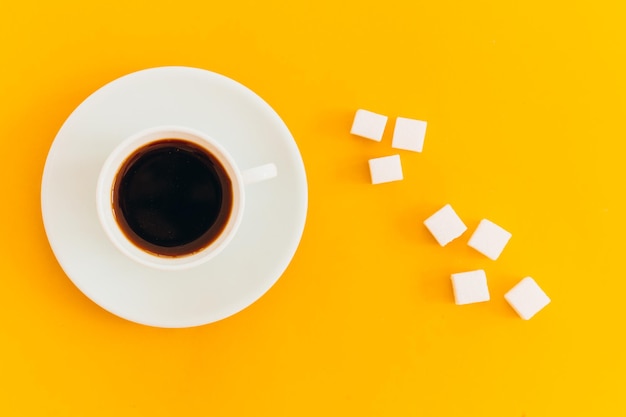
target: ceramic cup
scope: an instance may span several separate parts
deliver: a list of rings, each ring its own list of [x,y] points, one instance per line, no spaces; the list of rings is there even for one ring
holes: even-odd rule
[[[164,270],[174,270],[194,267],[211,259],[226,247],[236,234],[243,215],[246,185],[270,179],[277,175],[277,168],[272,162],[242,171],[224,148],[213,138],[197,130],[179,126],[161,126],[144,130],[129,137],[120,143],[109,156],[102,167],[97,183],[96,200],[98,217],[106,234],[117,249],[133,260],[147,266]],[[186,237],[169,240],[170,234],[163,234],[166,240],[159,240],[161,235],[151,232],[151,227],[158,231],[165,230],[173,224],[173,231],[166,232],[175,235],[180,222],[181,230],[199,225],[200,231],[192,230],[192,238]],[[191,159],[174,161],[171,170],[166,156],[157,156],[166,152],[178,154],[179,150]],[[221,168],[215,176],[210,171],[205,182],[203,162],[208,159],[210,163]],[[202,174],[179,172],[188,162]],[[195,203],[196,194],[206,195],[202,203]],[[207,189],[218,187],[220,203],[216,201],[215,192]],[[201,242],[194,238],[199,233],[206,241]],[[195,187],[185,188],[191,182],[197,183]],[[221,182],[216,187],[214,178],[219,178]],[[149,167],[155,167],[155,172],[150,172]],[[196,153],[201,155],[197,162]]]

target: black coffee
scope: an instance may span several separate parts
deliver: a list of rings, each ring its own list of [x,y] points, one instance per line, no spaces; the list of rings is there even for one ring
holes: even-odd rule
[[[194,144],[180,139],[166,139],[151,143],[133,153],[123,164],[116,177],[113,190],[113,207],[117,222],[128,239],[141,249],[160,255],[173,257],[191,254],[205,248],[220,235],[229,219],[233,202],[231,181],[225,169],[218,160],[205,150]]]

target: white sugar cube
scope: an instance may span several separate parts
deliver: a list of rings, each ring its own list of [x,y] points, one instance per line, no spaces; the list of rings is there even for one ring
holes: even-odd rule
[[[482,302],[489,301],[490,297],[488,288],[486,275],[483,269],[472,271],[452,274],[451,277],[456,305],[461,305]]]
[[[450,204],[447,204],[423,222],[424,224],[440,245],[444,246],[461,235],[468,229],[463,222],[453,209]]]
[[[423,121],[406,118],[398,117],[395,124],[392,142],[392,147],[394,148],[418,152],[422,152],[426,130],[427,122]]]
[[[355,115],[350,133],[359,136],[376,141],[381,141],[388,118],[387,116],[382,115],[366,110],[358,109]]]
[[[531,277],[526,277],[505,294],[505,298],[511,306],[519,315],[523,320],[528,320],[550,303],[550,299],[545,293]]]
[[[468,242],[468,245],[489,258],[495,260],[498,258],[504,249],[512,235],[506,230],[492,222],[484,218],[480,223]]]
[[[372,184],[378,184],[401,180],[403,179],[401,163],[399,155],[391,155],[391,156],[369,159],[369,165]]]

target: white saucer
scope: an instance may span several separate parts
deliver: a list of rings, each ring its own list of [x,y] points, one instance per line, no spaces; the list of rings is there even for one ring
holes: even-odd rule
[[[87,98],[68,118],[56,136],[48,155],[43,175],[41,195],[44,225],[51,247],[62,268],[78,288],[93,301],[113,314],[134,322],[157,327],[190,327],[217,321],[240,311],[261,297],[280,277],[293,257],[302,236],[307,210],[307,182],[300,153],[288,129],[273,109],[252,91],[231,79],[205,70],[183,67],[162,67],[132,73],[106,85]],[[250,186],[246,191],[246,205],[240,229],[231,244],[216,258],[194,269],[174,272],[157,270],[134,263],[117,250],[107,238],[99,223],[96,212],[95,195],[97,177],[104,160],[117,144],[128,136],[147,127],[166,124],[187,126],[205,132],[220,141],[243,169],[271,162],[277,164],[278,178]]]

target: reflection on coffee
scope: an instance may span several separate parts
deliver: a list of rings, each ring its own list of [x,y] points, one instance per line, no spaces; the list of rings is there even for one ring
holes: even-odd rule
[[[129,156],[118,171],[113,188],[113,208],[117,222],[128,239],[141,249],[158,255],[174,257],[192,254],[208,246],[219,237],[229,219],[233,203],[232,183],[225,169],[219,161],[203,148],[182,139],[163,139],[149,144],[139,149]]]

